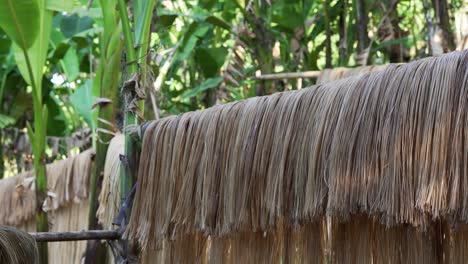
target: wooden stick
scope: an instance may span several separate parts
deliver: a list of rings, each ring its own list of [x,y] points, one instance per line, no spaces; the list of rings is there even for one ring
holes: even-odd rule
[[[307,71],[305,72],[289,72],[281,73],[269,74],[265,74],[257,76],[252,76],[251,79],[254,80],[268,80],[287,79],[308,78],[316,78],[320,75],[321,71]]]
[[[121,235],[118,231],[114,230],[90,230],[86,231],[82,231],[60,232],[46,232],[28,233],[35,238],[36,242],[43,242],[66,241],[89,240],[113,240],[120,239]]]

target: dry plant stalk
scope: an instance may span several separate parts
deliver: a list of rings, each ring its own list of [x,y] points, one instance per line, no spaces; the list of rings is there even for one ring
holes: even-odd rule
[[[456,223],[468,223],[468,50],[400,65],[389,65],[384,69],[314,86],[306,89],[244,100],[154,121],[147,127],[143,140],[136,194],[131,219],[126,234],[128,238],[137,240],[144,249],[157,249],[169,243],[168,248],[199,234],[203,237],[196,240],[224,241],[229,244],[230,252],[234,252],[235,243],[228,238],[248,234],[248,241],[255,241],[254,233],[274,236],[280,230],[294,230],[309,225],[326,225],[313,239],[325,242],[316,252],[324,252],[335,263],[348,256],[339,256],[348,245],[336,245],[337,238],[341,235],[359,236],[366,248],[350,252],[357,260],[370,257],[375,260],[386,258],[385,248],[369,251],[376,236],[383,236],[382,243],[394,243],[392,247],[399,247],[397,240],[418,238],[421,242],[417,249],[432,250],[425,245],[431,241],[428,237],[438,221]],[[369,223],[364,226],[353,223],[355,215],[364,215]],[[279,260],[289,255],[283,245],[270,254],[280,254]],[[277,235],[273,240],[281,246],[291,235]],[[414,251],[408,259],[420,259],[422,252]],[[345,227],[335,225],[332,221],[345,222]],[[192,243],[189,247],[208,247]],[[250,242],[243,242],[246,251]],[[344,233],[343,228],[352,228]],[[432,255],[423,255],[432,260]]]

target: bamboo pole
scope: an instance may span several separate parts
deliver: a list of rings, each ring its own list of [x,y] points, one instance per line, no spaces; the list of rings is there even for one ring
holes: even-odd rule
[[[68,241],[91,240],[116,240],[121,238],[121,234],[115,230],[88,230],[86,231],[81,231],[59,232],[38,232],[28,233],[38,242],[53,242]]]
[[[254,80],[269,80],[288,79],[309,78],[316,78],[320,75],[321,71],[307,71],[303,72],[288,72],[282,73],[266,74],[257,76],[253,76],[249,79]]]

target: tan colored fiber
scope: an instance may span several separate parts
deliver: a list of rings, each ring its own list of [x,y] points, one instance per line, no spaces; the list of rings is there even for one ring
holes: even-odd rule
[[[4,226],[0,226],[0,263],[11,264],[22,264],[26,263],[37,264],[39,263],[39,256],[37,247],[36,242],[33,237],[23,231],[21,231],[12,227]]]
[[[44,205],[44,210],[55,210],[72,202],[79,202],[82,200],[87,199],[92,161],[94,154],[94,150],[88,150],[74,157],[51,164],[46,167],[48,183],[48,190],[49,194]],[[35,212],[34,173],[31,171],[16,176],[0,180],[0,204],[4,206],[0,212],[0,225],[7,225],[18,226],[33,218]]]
[[[117,134],[110,142],[107,150],[102,183],[101,190],[99,197],[99,206],[96,214],[99,222],[102,226],[104,230],[112,230],[116,228],[113,225],[113,221],[117,215],[120,208],[121,199],[120,198],[120,167],[121,169],[120,155],[124,154],[125,135],[121,134]],[[107,263],[115,263],[114,257],[111,248],[108,248],[107,253]]]
[[[328,255],[335,264],[350,258],[357,264],[363,259],[385,259],[390,255],[398,263],[402,258],[432,261],[446,255],[437,252],[446,247],[446,242],[440,240],[438,223],[468,224],[468,54],[468,50],[398,65],[389,65],[382,69],[296,91],[280,93],[217,106],[201,111],[191,112],[151,122],[145,131],[138,174],[137,190],[132,213],[126,236],[139,242],[144,250],[157,249],[168,243],[169,247],[198,234],[210,239],[205,248],[218,259],[225,258],[227,247],[235,253],[236,245],[244,245],[243,251],[256,246],[258,239],[252,234],[270,234],[274,237],[257,250],[271,257],[276,254],[287,261],[298,258],[284,246],[294,228],[325,223],[326,229],[313,238],[326,244],[316,254]],[[386,247],[373,249],[376,240],[390,244]],[[402,251],[400,247],[414,238],[416,243]],[[364,246],[357,251],[352,241],[356,239]],[[229,237],[230,241],[220,245],[212,245],[217,241],[224,241]],[[363,216],[362,225],[355,219],[356,215]],[[389,254],[384,248],[394,248]]]
[[[88,226],[89,203],[88,199],[92,162],[94,154],[94,150],[88,150],[78,155],[52,164],[47,165],[46,170],[48,182],[48,196],[42,208],[48,211],[49,230],[57,232],[86,230]],[[3,207],[0,211],[0,225],[11,225],[25,231],[32,232],[36,231],[34,218],[36,207],[34,185],[35,178],[33,172],[27,172],[13,177],[0,180],[0,203]],[[72,242],[54,242],[48,244],[49,258],[49,263],[80,263],[81,259],[86,247],[86,241],[74,241]]]
[[[104,169],[104,173],[101,190],[99,197],[99,206],[97,212],[97,216],[99,221],[103,226],[104,229],[111,230],[113,227],[112,223],[120,208],[120,169],[121,165],[120,160],[120,155],[124,153],[125,138],[123,134],[118,134],[111,140],[107,151]]]
[[[294,92],[279,93],[268,97],[260,97],[155,121],[147,129],[144,139],[137,196],[139,206],[135,207],[130,228],[130,237],[137,236],[144,245],[155,238],[174,237],[178,232],[191,233],[198,229],[213,235],[220,235],[239,230],[266,230],[274,226],[278,217],[285,216],[288,221],[298,222],[323,216],[325,212],[342,217],[356,213],[382,214],[384,222],[389,225],[401,223],[422,224],[422,214],[429,214],[435,218],[448,215],[449,171],[455,179],[467,171],[456,168],[464,163],[449,162],[449,157],[458,155],[447,151],[461,148],[453,143],[463,140],[466,124],[460,121],[466,119],[466,98],[467,52],[456,52],[437,58],[430,58],[403,65],[390,65],[384,70],[325,84]]]

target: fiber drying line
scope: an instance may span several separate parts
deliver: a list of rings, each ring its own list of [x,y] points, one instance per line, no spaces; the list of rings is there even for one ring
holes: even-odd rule
[[[67,241],[90,240],[116,240],[121,238],[121,233],[116,230],[88,230],[86,231],[82,231],[60,232],[46,232],[28,233],[38,242],[55,242]]]
[[[308,78],[316,78],[320,76],[321,72],[322,71],[308,71],[304,72],[285,72],[283,73],[265,74],[257,76],[252,76],[251,79],[254,80],[268,80],[287,79]]]

